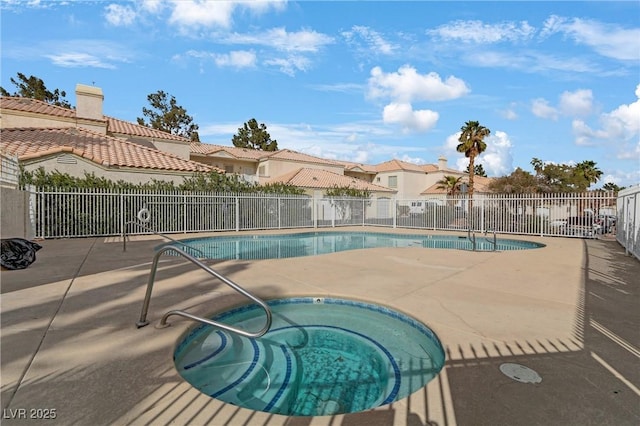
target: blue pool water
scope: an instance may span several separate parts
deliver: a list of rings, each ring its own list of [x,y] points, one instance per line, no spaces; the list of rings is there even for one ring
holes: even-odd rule
[[[293,298],[268,301],[273,313],[272,328],[260,339],[251,339],[207,326],[199,326],[187,334],[178,345],[174,353],[174,361],[178,371],[186,381],[205,394],[231,404],[259,411],[295,416],[319,416],[362,411],[404,398],[421,388],[441,371],[445,358],[444,350],[437,336],[425,325],[411,317],[382,306],[344,299],[324,298]],[[260,329],[264,324],[264,311],[255,305],[248,305],[217,315],[214,319],[252,331]]]
[[[239,235],[186,239],[181,242],[200,251],[197,256],[218,259],[265,259],[299,257],[317,255],[357,249],[389,247],[415,247],[469,250],[474,249],[470,240],[462,236],[440,235],[414,235],[367,232],[309,232],[273,235]],[[543,247],[545,245],[529,241],[506,239],[497,239],[497,250],[523,250]],[[493,251],[492,239],[478,236],[476,240],[476,250],[483,251]]]

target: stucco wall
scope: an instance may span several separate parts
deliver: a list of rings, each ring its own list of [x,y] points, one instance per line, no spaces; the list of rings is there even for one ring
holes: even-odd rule
[[[156,139],[153,139],[153,144],[158,150],[172,154],[177,156],[183,159],[190,160],[190,144],[188,143],[165,141],[160,140]]]
[[[29,218],[29,194],[28,192],[6,187],[0,187],[0,197],[1,201],[0,208],[0,234],[1,238],[17,238],[33,239],[35,234]]]

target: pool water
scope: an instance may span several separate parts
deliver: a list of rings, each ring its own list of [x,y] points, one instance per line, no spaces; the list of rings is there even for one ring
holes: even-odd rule
[[[294,298],[268,301],[274,315],[271,330],[259,339],[251,339],[207,326],[199,326],[186,335],[177,346],[174,355],[175,366],[185,380],[203,393],[231,404],[259,411],[295,416],[319,416],[363,411],[404,398],[424,386],[438,374],[443,366],[445,357],[441,342],[426,325],[406,315],[378,305],[343,299],[323,298]],[[260,329],[264,323],[264,312],[255,305],[248,305],[217,315],[214,319],[249,330]]]
[[[325,254],[349,250],[386,247],[414,247],[467,250],[473,250],[472,242],[465,236],[392,234],[369,232],[309,232],[273,235],[239,235],[184,239],[182,243],[199,250],[197,256],[218,259],[268,259],[298,257]],[[544,244],[521,240],[505,239],[497,239],[496,250],[523,250],[544,247]],[[494,249],[492,239],[478,236],[476,240],[476,251],[490,251]]]

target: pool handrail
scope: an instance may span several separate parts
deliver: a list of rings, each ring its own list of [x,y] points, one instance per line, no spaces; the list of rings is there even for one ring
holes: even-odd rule
[[[467,238],[471,241],[472,245],[472,251],[476,252],[476,237],[475,232],[474,230],[472,235],[472,230],[470,226],[467,231]]]
[[[485,239],[484,237],[485,240],[493,245],[493,247],[492,251],[496,251],[497,249],[497,240],[496,233],[495,229],[491,230],[487,229],[484,231]],[[493,241],[489,240],[486,236],[489,231],[493,231]]]
[[[189,249],[200,253],[204,258],[204,252],[194,247],[192,247],[185,243],[170,237],[167,235],[157,231],[150,227],[140,222],[136,221],[129,221],[124,224],[124,228],[122,236],[123,236],[123,252],[126,252],[127,227],[130,224],[134,224],[156,235],[160,236],[169,240],[177,244],[179,244],[189,248]]]
[[[169,316],[176,315],[191,319],[201,323],[210,325],[250,338],[257,338],[262,336],[270,329],[272,321],[272,314],[268,305],[262,300],[253,295],[237,284],[216,271],[178,247],[170,246],[165,246],[158,250],[153,259],[145,296],[139,321],[136,324],[137,328],[143,327],[149,324],[147,316],[156,273],[159,259],[162,254],[168,251],[172,251],[185,258],[194,264],[220,280],[235,290],[256,303],[266,312],[266,324],[262,329],[256,332],[250,332],[228,325],[191,314],[181,310],[172,310],[164,314],[160,322],[160,326],[168,326],[167,321]]]

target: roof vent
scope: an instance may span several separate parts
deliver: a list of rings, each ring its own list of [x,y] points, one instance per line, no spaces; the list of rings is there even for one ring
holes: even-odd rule
[[[77,164],[77,160],[73,155],[65,154],[61,155],[56,158],[56,162],[59,164]]]

